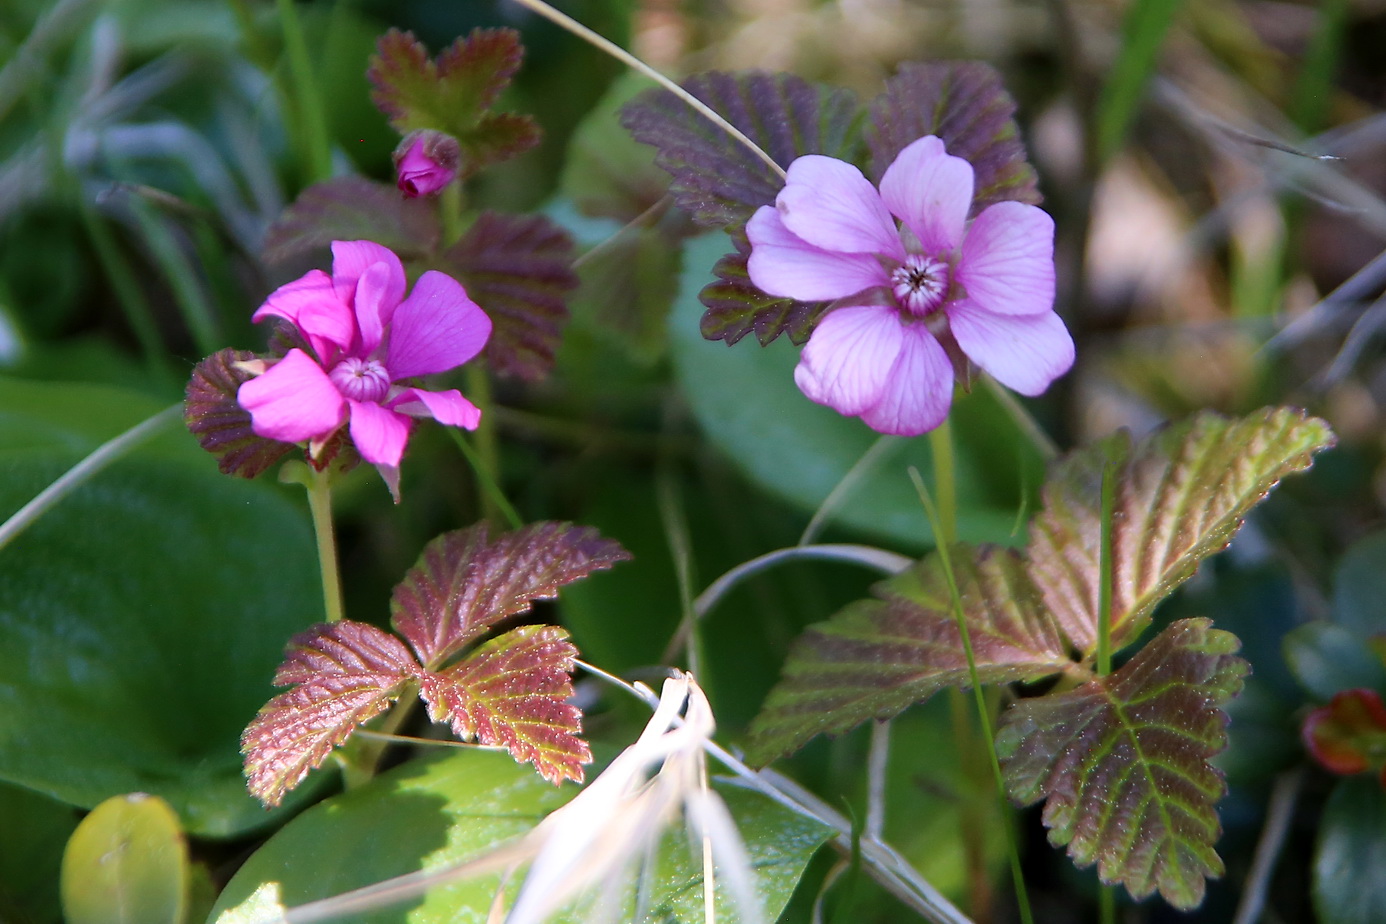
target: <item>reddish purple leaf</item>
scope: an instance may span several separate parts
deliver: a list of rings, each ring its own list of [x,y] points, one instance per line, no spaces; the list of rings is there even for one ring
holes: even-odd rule
[[[439,674],[431,674],[421,685],[421,693],[435,721],[448,721],[459,738],[504,747],[518,761],[533,763],[542,777],[556,784],[568,779],[582,782],[584,765],[592,760],[588,745],[580,739],[582,714],[578,708],[567,701],[572,695],[570,675],[577,652],[562,629],[551,626],[525,626],[503,634],[476,649],[455,666]]]
[[[494,371],[532,381],[542,379],[552,366],[564,324],[568,321],[567,294],[578,285],[578,277],[571,267],[574,255],[573,241],[567,232],[543,216],[502,215],[484,211],[462,238],[444,254],[441,268],[460,279],[469,295],[492,318],[494,329],[484,354]]]
[[[871,124],[868,134],[877,181],[904,147],[923,136],[936,135],[943,140],[948,153],[969,160],[975,171],[973,214],[998,201],[1013,200],[1034,204],[1041,202],[1035,171],[1028,163],[1014,118],[1015,102],[1004,87],[999,74],[989,65],[978,61],[906,63],[871,105]]]
[[[218,458],[218,466],[223,473],[253,479],[297,446],[261,437],[253,432],[250,415],[236,401],[239,386],[253,376],[236,367],[235,363],[259,358],[254,353],[224,349],[202,360],[195,368],[186,389],[185,422],[202,447]]]
[[[327,247],[335,240],[371,240],[394,251],[405,261],[432,254],[438,246],[441,230],[435,208],[425,200],[405,198],[393,185],[378,183],[359,177],[345,176],[318,183],[305,189],[268,229],[262,250],[266,262],[276,263],[305,252]]]
[[[433,671],[501,619],[527,610],[535,599],[552,598],[560,587],[630,557],[616,541],[602,538],[595,529],[550,522],[529,525],[491,540],[485,523],[441,535],[427,545],[419,559],[394,591],[391,604],[393,626],[411,644],[423,664]]]
[[[702,318],[700,328],[702,336],[709,340],[723,340],[730,346],[752,331],[763,347],[782,334],[788,334],[792,342],[799,345],[807,342],[814,326],[827,307],[827,302],[801,302],[764,293],[750,281],[747,264],[751,249],[743,228],[738,228],[731,235],[736,251],[719,259],[712,271],[718,280],[703,287],[698,298],[707,309]]]
[[[1308,751],[1319,764],[1332,773],[1346,775],[1361,773],[1369,769],[1386,770],[1386,708],[1379,694],[1373,690],[1362,688],[1338,692],[1327,705],[1316,708],[1305,717],[1302,727],[1302,737]]]
[[[275,805],[360,725],[382,712],[407,680],[420,678],[423,673],[403,642],[368,624],[346,621],[316,626],[290,640],[286,659],[273,678],[276,685],[297,685],[272,699],[263,707],[242,735],[241,745],[250,792],[267,805]]]

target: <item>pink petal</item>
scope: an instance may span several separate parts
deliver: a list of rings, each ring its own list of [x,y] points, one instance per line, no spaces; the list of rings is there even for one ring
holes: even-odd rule
[[[842,414],[851,416],[859,414],[879,401],[900,350],[903,334],[897,311],[893,307],[877,306],[838,307],[819,322],[802,354],[795,372],[795,382],[811,401],[830,406]]]
[[[751,282],[768,294],[807,301],[830,300],[851,296],[871,288],[888,284],[889,277],[874,255],[835,253],[820,249],[800,239],[786,228],[778,212],[773,207],[765,206],[757,210],[745,229],[753,248],[747,264]]]
[[[442,424],[473,430],[478,426],[482,411],[465,398],[455,389],[439,392],[413,388],[403,390],[388,406],[393,411],[415,417],[430,417]]]
[[[383,338],[384,329],[391,321],[400,301],[392,291],[391,267],[382,262],[369,266],[357,281],[354,309],[360,332],[360,342],[356,351],[359,356],[367,356],[376,350]]]
[[[350,401],[350,436],[362,458],[373,465],[398,466],[408,440],[412,424],[410,418],[371,402]]]
[[[865,423],[877,432],[906,436],[915,436],[936,428],[947,416],[951,403],[954,376],[952,365],[944,349],[921,323],[906,326],[898,359],[891,370],[886,387],[877,403],[861,416]]]
[[[806,155],[794,160],[787,172],[787,184],[777,196],[776,206],[787,228],[798,237],[815,247],[838,253],[881,254],[903,260],[905,254],[895,223],[877,191],[855,166],[833,158],[820,155]]]
[[[1042,393],[1052,381],[1068,371],[1074,362],[1074,344],[1061,319],[1052,311],[1036,315],[1017,316],[994,314],[968,301],[949,306],[948,313],[952,332],[962,350],[970,359],[1004,385],[1024,395],[1033,396]]]
[[[412,292],[395,313],[387,355],[386,365],[393,380],[437,373],[455,368],[474,358],[484,346],[492,331],[492,321],[469,297],[458,282],[444,273],[429,270],[417,281]]]
[[[1009,201],[988,206],[974,221],[963,243],[956,277],[965,289],[968,299],[993,314],[1034,315],[1052,310],[1055,296],[1055,273],[1053,255],[1054,223],[1049,215],[1035,206]]]
[[[253,431],[258,435],[283,442],[297,443],[331,434],[346,419],[346,402],[319,365],[302,350],[292,348],[287,355],[263,374],[242,384],[237,394],[237,401],[251,414]]]
[[[290,322],[305,336],[320,360],[326,362],[332,359],[336,348],[344,349],[349,347],[355,334],[355,319],[350,310],[336,295],[331,278],[319,270],[312,270],[304,276],[277,289],[269,295],[265,302],[252,316],[254,323],[269,317],[278,317]]]
[[[385,299],[391,306],[396,305],[403,299],[406,288],[406,276],[399,258],[387,248],[368,240],[352,241],[334,241],[331,246],[334,256],[332,278],[339,297],[349,305],[354,305],[354,297],[358,280],[374,264],[384,262],[387,266],[388,283],[385,288],[387,295]]]
[[[919,239],[925,253],[937,256],[954,252],[962,241],[966,221],[972,202],[974,187],[974,170],[965,159],[946,154],[943,141],[935,136],[927,136],[913,142],[902,150],[883,175],[880,193],[885,205],[911,229]]]

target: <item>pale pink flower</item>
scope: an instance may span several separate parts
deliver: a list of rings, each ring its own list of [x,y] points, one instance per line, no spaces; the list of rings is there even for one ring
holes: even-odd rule
[[[475,429],[482,412],[456,390],[432,391],[406,385],[403,380],[448,371],[474,358],[486,343],[493,324],[453,278],[436,271],[424,272],[406,298],[406,276],[399,258],[387,248],[369,241],[334,242],[332,276],[317,269],[273,292],[253,316],[254,322],[277,317],[294,325],[312,352],[294,347],[281,360],[250,364],[263,372],[240,387],[237,401],[251,414],[253,430],[262,437],[292,443],[309,442],[311,451],[318,449],[344,424],[349,424],[350,438],[363,459],[377,467],[397,495],[398,467],[415,418],[428,416],[444,424]]]
[[[458,142],[451,136],[435,131],[417,131],[405,137],[393,155],[397,173],[397,187],[408,197],[428,196],[439,192],[457,178],[460,155]]]
[[[942,140],[930,135],[905,147],[885,172],[878,191],[853,165],[829,157],[809,154],[794,161],[774,207],[762,206],[748,223],[750,281],[769,294],[807,301],[837,301],[815,328],[796,368],[795,381],[806,396],[885,433],[915,435],[935,428],[948,416],[955,370],[945,344],[955,344],[965,356],[1010,389],[1035,396],[1071,367],[1075,356],[1072,339],[1054,311],[1053,219],[1037,207],[1008,200],[989,206],[968,224],[974,189],[974,170],[966,160],[946,154]]]

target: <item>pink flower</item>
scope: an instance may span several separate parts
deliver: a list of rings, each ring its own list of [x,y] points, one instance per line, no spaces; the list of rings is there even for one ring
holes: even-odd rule
[[[852,165],[826,156],[806,155],[794,161],[774,207],[760,207],[746,227],[752,247],[748,270],[753,284],[769,294],[807,301],[832,300],[839,302],[819,322],[801,356],[794,380],[807,397],[849,416],[858,416],[879,432],[914,436],[935,428],[946,418],[952,398],[954,368],[945,345],[958,347],[964,355],[1009,388],[1035,396],[1071,367],[1075,356],[1071,337],[1054,311],[1053,219],[1036,207],[1012,201],[990,205],[968,225],[975,175],[968,161],[946,154],[942,140],[930,135],[907,146],[884,173],[879,191]]]
[[[460,153],[457,141],[449,135],[434,131],[417,131],[405,137],[394,153],[393,157],[397,172],[397,186],[408,197],[428,196],[439,192],[457,177]]]
[[[475,429],[482,413],[456,390],[440,392],[402,385],[402,380],[451,370],[478,355],[491,333],[492,322],[454,279],[435,270],[423,273],[406,299],[406,277],[400,259],[387,248],[369,241],[333,242],[333,275],[316,270],[274,291],[252,317],[255,322],[274,316],[294,325],[314,354],[295,348],[238,389],[238,402],[251,414],[253,431],[262,437],[292,443],[309,442],[311,451],[318,449],[348,421],[351,439],[364,460],[377,466],[397,497],[398,467],[415,417],[430,417],[448,425]]]

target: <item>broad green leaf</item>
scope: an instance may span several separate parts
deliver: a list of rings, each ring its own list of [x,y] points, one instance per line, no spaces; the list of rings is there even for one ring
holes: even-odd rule
[[[1251,509],[1285,476],[1310,467],[1314,454],[1333,445],[1335,438],[1325,422],[1288,408],[1268,408],[1241,419],[1227,419],[1207,411],[1136,443],[1126,431],[1065,457],[1050,475],[1043,490],[1044,510],[1032,523],[1028,553],[1032,576],[1066,635],[1084,655],[1097,649],[1102,477],[1109,467],[1115,482],[1111,553],[1113,565],[1111,637],[1113,651],[1134,640],[1149,622],[1154,607],[1194,573],[1202,561],[1226,547]]]
[[[1028,162],[1014,118],[1016,104],[1004,87],[999,74],[989,65],[979,61],[906,63],[886,85],[885,91],[872,102],[868,139],[871,149],[874,174],[878,181],[902,149],[918,139],[932,134],[942,139],[949,154],[969,160],[975,172],[972,215],[998,201],[1015,200],[1036,205],[1040,200],[1035,172]]]
[[[1312,897],[1317,920],[1323,924],[1375,924],[1386,918],[1386,878],[1380,874],[1386,867],[1386,839],[1381,836],[1386,827],[1386,793],[1378,780],[1370,777],[1343,780],[1332,793],[1320,817],[1318,841],[1314,859]]]
[[[1364,643],[1363,639],[1338,624],[1320,620],[1297,627],[1285,636],[1283,648],[1286,662],[1298,682],[1313,699],[1325,702],[1344,689],[1362,688],[1386,690],[1386,668],[1380,656]]]
[[[579,281],[571,267],[574,255],[573,241],[565,230],[542,215],[503,215],[487,211],[482,213],[458,242],[443,254],[438,267],[463,282],[469,296],[489,315],[495,326],[484,356],[495,371],[530,381],[542,380],[552,366],[562,331],[568,319],[567,296]]]
[[[595,107],[583,118],[570,139],[559,184],[560,194],[569,198],[584,215],[608,217],[622,223],[632,221],[668,195],[668,174],[655,166],[655,153],[649,146],[637,142],[619,124],[619,110],[638,93],[652,88],[652,82],[645,76],[632,72],[615,80]]]
[[[405,198],[394,186],[352,176],[342,176],[307,187],[266,231],[262,252],[267,262],[278,263],[308,252],[325,251],[333,241],[369,239],[392,250],[406,261],[433,253],[439,245],[441,229],[435,208],[426,200]]]
[[[630,557],[617,542],[600,537],[594,529],[544,521],[492,538],[485,523],[441,535],[430,542],[393,594],[391,602],[392,625],[413,647],[425,667],[433,671],[500,620],[528,610],[534,600],[554,597],[560,587]]]
[[[139,792],[107,799],[82,820],[68,843],[62,859],[61,888],[64,915],[68,924],[183,924],[189,871],[187,849],[177,817],[165,801]]]
[[[23,787],[0,784],[0,830],[5,834],[0,839],[0,920],[44,924],[60,924],[59,882],[60,866],[64,847],[77,825],[80,815],[76,809]]]
[[[88,809],[112,795],[140,791],[160,796],[172,805],[189,831],[204,836],[234,835],[274,820],[246,793],[235,743],[241,730],[273,692],[270,683],[283,641],[321,613],[316,561],[306,513],[276,487],[226,478],[189,436],[174,427],[79,488],[0,551],[0,716],[0,778]],[[0,457],[0,512],[13,512],[100,442],[146,414],[136,395],[104,388],[0,384],[0,432],[8,436]]]
[[[1239,692],[1248,664],[1233,654],[1240,645],[1232,634],[1211,628],[1210,619],[1188,619],[1175,622],[1114,673],[1064,693],[1023,700],[1004,714],[996,745],[1009,792],[1022,805],[1045,799],[1043,818],[1054,846],[1067,845],[1070,857],[1080,867],[1096,862],[1099,878],[1106,884],[1122,883],[1137,900],[1158,889],[1164,900],[1185,911],[1202,902],[1206,878],[1223,874],[1223,863],[1212,847],[1222,831],[1214,805],[1227,789],[1222,774],[1208,761],[1225,747],[1227,717],[1220,707]]]
[[[935,552],[905,572],[873,587],[874,598],[857,602],[802,634],[791,650],[781,679],[752,726],[748,758],[761,764],[797,749],[818,733],[839,734],[868,719],[889,719],[947,686],[970,686],[968,665],[941,559]],[[975,552],[959,545],[951,559],[967,619],[979,680],[988,683],[1035,679],[1073,666],[1057,628],[1042,608],[1038,593],[1027,577],[1023,560],[1013,550],[985,547]]]
[[[1332,621],[1360,639],[1386,633],[1386,530],[1369,535],[1354,543],[1341,558],[1334,577],[1332,603]]]
[[[255,353],[224,349],[201,361],[195,368],[187,387],[185,406],[185,423],[200,445],[218,459],[218,467],[223,473],[248,478],[256,477],[296,447],[257,435],[252,428],[251,416],[237,401],[239,387],[253,376],[236,367],[234,363],[257,359]]]

